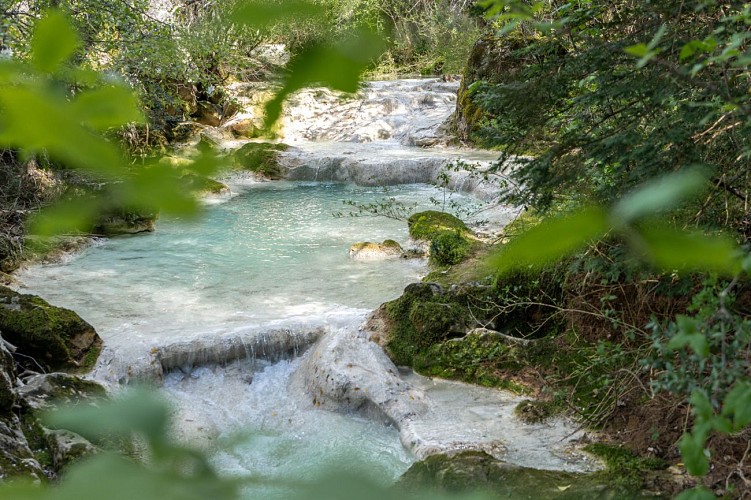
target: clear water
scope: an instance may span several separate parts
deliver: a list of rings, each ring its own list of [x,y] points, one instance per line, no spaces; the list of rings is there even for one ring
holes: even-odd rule
[[[335,212],[348,211],[345,200],[371,204],[390,196],[403,203],[431,209],[429,198],[440,194],[435,188],[422,185],[399,186],[385,191],[348,185],[280,182],[256,184],[223,203],[208,205],[202,218],[195,220],[161,220],[155,233],[105,240],[59,264],[31,267],[19,275],[26,288],[55,304],[71,308],[94,325],[109,347],[124,356],[148,355],[149,346],[198,337],[207,338],[263,324],[356,325],[377,305],[400,294],[403,288],[426,271],[424,261],[399,259],[379,262],[356,262],[347,255],[350,245],[359,241],[380,241],[389,238],[405,243],[408,237],[406,222],[382,217],[334,217]],[[331,462],[374,472],[382,482],[394,481],[414,460],[402,447],[396,430],[380,422],[315,409],[309,395],[294,391],[287,383],[299,360],[258,367],[241,362],[225,367],[204,367],[168,375],[163,389],[176,405],[175,419],[179,436],[210,451],[219,470],[234,476],[259,476],[278,482],[307,479]],[[248,489],[256,497],[285,498],[289,490],[268,486]],[[235,440],[236,433],[244,433],[246,440]]]
[[[345,199],[369,204],[390,197],[407,204],[417,203],[423,208],[430,208],[429,198],[440,194],[435,188],[423,185],[395,186],[386,193],[381,189],[336,184],[276,182],[256,184],[226,202],[207,206],[204,216],[196,220],[161,220],[155,233],[109,239],[59,264],[32,267],[18,276],[27,288],[53,303],[73,309],[97,328],[107,345],[125,349],[138,345],[156,345],[168,340],[227,333],[252,325],[294,321],[305,324],[322,324],[335,318],[358,315],[400,294],[404,287],[426,271],[424,261],[398,259],[379,262],[356,262],[348,257],[349,246],[358,241],[382,241],[389,238],[405,243],[408,238],[406,222],[382,217],[335,217],[335,213],[348,210]]]

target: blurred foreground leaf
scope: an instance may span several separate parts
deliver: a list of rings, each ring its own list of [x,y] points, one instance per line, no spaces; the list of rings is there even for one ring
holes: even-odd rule
[[[352,93],[357,91],[362,74],[385,50],[384,40],[378,35],[366,30],[358,30],[346,38],[334,44],[314,44],[295,56],[288,66],[288,73],[284,80],[283,86],[266,106],[265,126],[270,129],[280,117],[284,100],[293,92],[312,85],[319,85],[344,92]]]
[[[154,392],[143,389],[130,391],[123,397],[115,400],[99,408],[95,407],[78,407],[63,409],[49,413],[43,420],[46,425],[52,428],[60,428],[70,430],[79,434],[88,439],[96,442],[114,438],[130,438],[134,432],[140,434],[151,443],[161,443],[167,438],[169,411],[165,402],[156,396]]]
[[[628,224],[640,218],[653,215],[665,210],[673,208],[681,202],[694,196],[707,186],[707,177],[700,168],[691,168],[676,172],[650,182],[626,196],[614,206],[612,213],[616,222],[622,224]]]
[[[58,11],[51,11],[38,22],[31,41],[32,64],[38,71],[53,73],[72,57],[80,43],[78,36],[65,15]]]
[[[639,231],[644,241],[648,259],[660,268],[669,270],[688,271],[702,271],[715,272],[721,275],[732,276],[741,271],[741,254],[737,245],[732,239],[724,235],[709,235],[696,231],[682,231],[666,225],[652,225]]]
[[[602,209],[595,207],[590,207],[568,215],[548,219],[515,238],[504,247],[491,261],[501,274],[517,267],[540,266],[570,254],[582,248],[588,243],[605,235],[610,229],[607,213]]]

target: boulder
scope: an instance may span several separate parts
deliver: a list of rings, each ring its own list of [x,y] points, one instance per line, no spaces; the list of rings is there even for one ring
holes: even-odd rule
[[[85,371],[93,366],[101,349],[102,341],[92,326],[82,319],[73,311],[53,306],[37,296],[20,294],[8,288],[0,286],[0,330],[4,339],[16,347],[15,357],[20,364],[33,370],[54,371]]]
[[[29,407],[35,410],[48,410],[57,405],[71,406],[82,402],[93,401],[106,398],[106,390],[98,383],[65,373],[59,373],[33,374],[23,379],[22,385],[18,388],[18,396],[22,398]]]
[[[51,453],[51,465],[58,471],[62,470],[67,466],[76,461],[94,454],[98,449],[90,442],[76,433],[65,430],[52,430],[46,432],[47,445]]]
[[[8,478],[29,479],[37,481],[44,480],[46,476],[39,462],[35,457],[23,432],[18,417],[12,415],[6,418],[0,418],[0,481]]]
[[[381,243],[363,242],[352,245],[349,250],[349,255],[353,260],[360,261],[377,261],[389,259],[398,258],[402,255],[403,251],[399,243],[393,240],[386,240]]]

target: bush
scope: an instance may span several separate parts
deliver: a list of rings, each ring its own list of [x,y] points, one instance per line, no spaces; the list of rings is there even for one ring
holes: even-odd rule
[[[454,265],[459,263],[466,258],[471,248],[471,242],[457,230],[454,232],[443,232],[438,234],[431,243],[430,250],[430,256],[431,262],[440,265]]]

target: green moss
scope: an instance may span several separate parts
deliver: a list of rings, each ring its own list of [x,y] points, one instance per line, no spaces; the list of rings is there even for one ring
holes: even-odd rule
[[[430,210],[416,213],[409,217],[408,222],[410,236],[415,239],[431,241],[442,233],[448,232],[451,233],[459,232],[463,235],[471,234],[465,223],[451,214],[438,211]]]
[[[19,420],[21,425],[21,429],[36,460],[39,462],[43,469],[54,470],[53,461],[48,445],[45,432],[36,416],[31,411],[24,411],[20,416]]]
[[[74,311],[53,306],[37,296],[19,294],[5,287],[0,287],[0,329],[5,339],[18,347],[20,353],[31,358],[35,361],[20,359],[21,363],[29,363],[29,367],[38,370],[37,362],[47,371],[64,370],[80,371],[83,367],[92,365],[101,347],[101,341],[92,326],[79,317]],[[89,353],[92,349],[97,350],[95,354]],[[88,363],[84,360],[90,355]]]
[[[415,356],[414,363],[415,370],[423,374],[478,384],[483,386],[503,388],[518,393],[525,393],[525,388],[507,377],[506,370],[519,368],[516,359],[516,347],[511,346],[497,338],[471,334],[459,339],[454,339],[435,344],[428,349]]]
[[[232,163],[235,168],[251,171],[262,175],[270,179],[277,179],[281,177],[281,172],[278,165],[278,153],[289,149],[286,144],[279,143],[249,142],[233,153],[232,158]]]
[[[464,260],[469,254],[472,244],[459,230],[452,232],[442,232],[435,236],[431,243],[430,250],[430,259],[434,264],[449,266],[458,264]]]
[[[464,331],[467,313],[457,301],[435,290],[434,285],[423,283],[409,285],[401,297],[386,304],[385,308],[393,328],[386,348],[394,361],[401,365],[412,365],[414,356],[445,338]]]
[[[401,250],[401,245],[396,241],[391,239],[387,239],[382,242],[382,246],[395,249]]]
[[[584,450],[601,458],[607,466],[606,470],[595,475],[617,485],[625,486],[638,487],[643,483],[643,474],[664,469],[669,465],[664,461],[655,457],[641,457],[622,447],[601,443],[594,443],[586,446]]]

